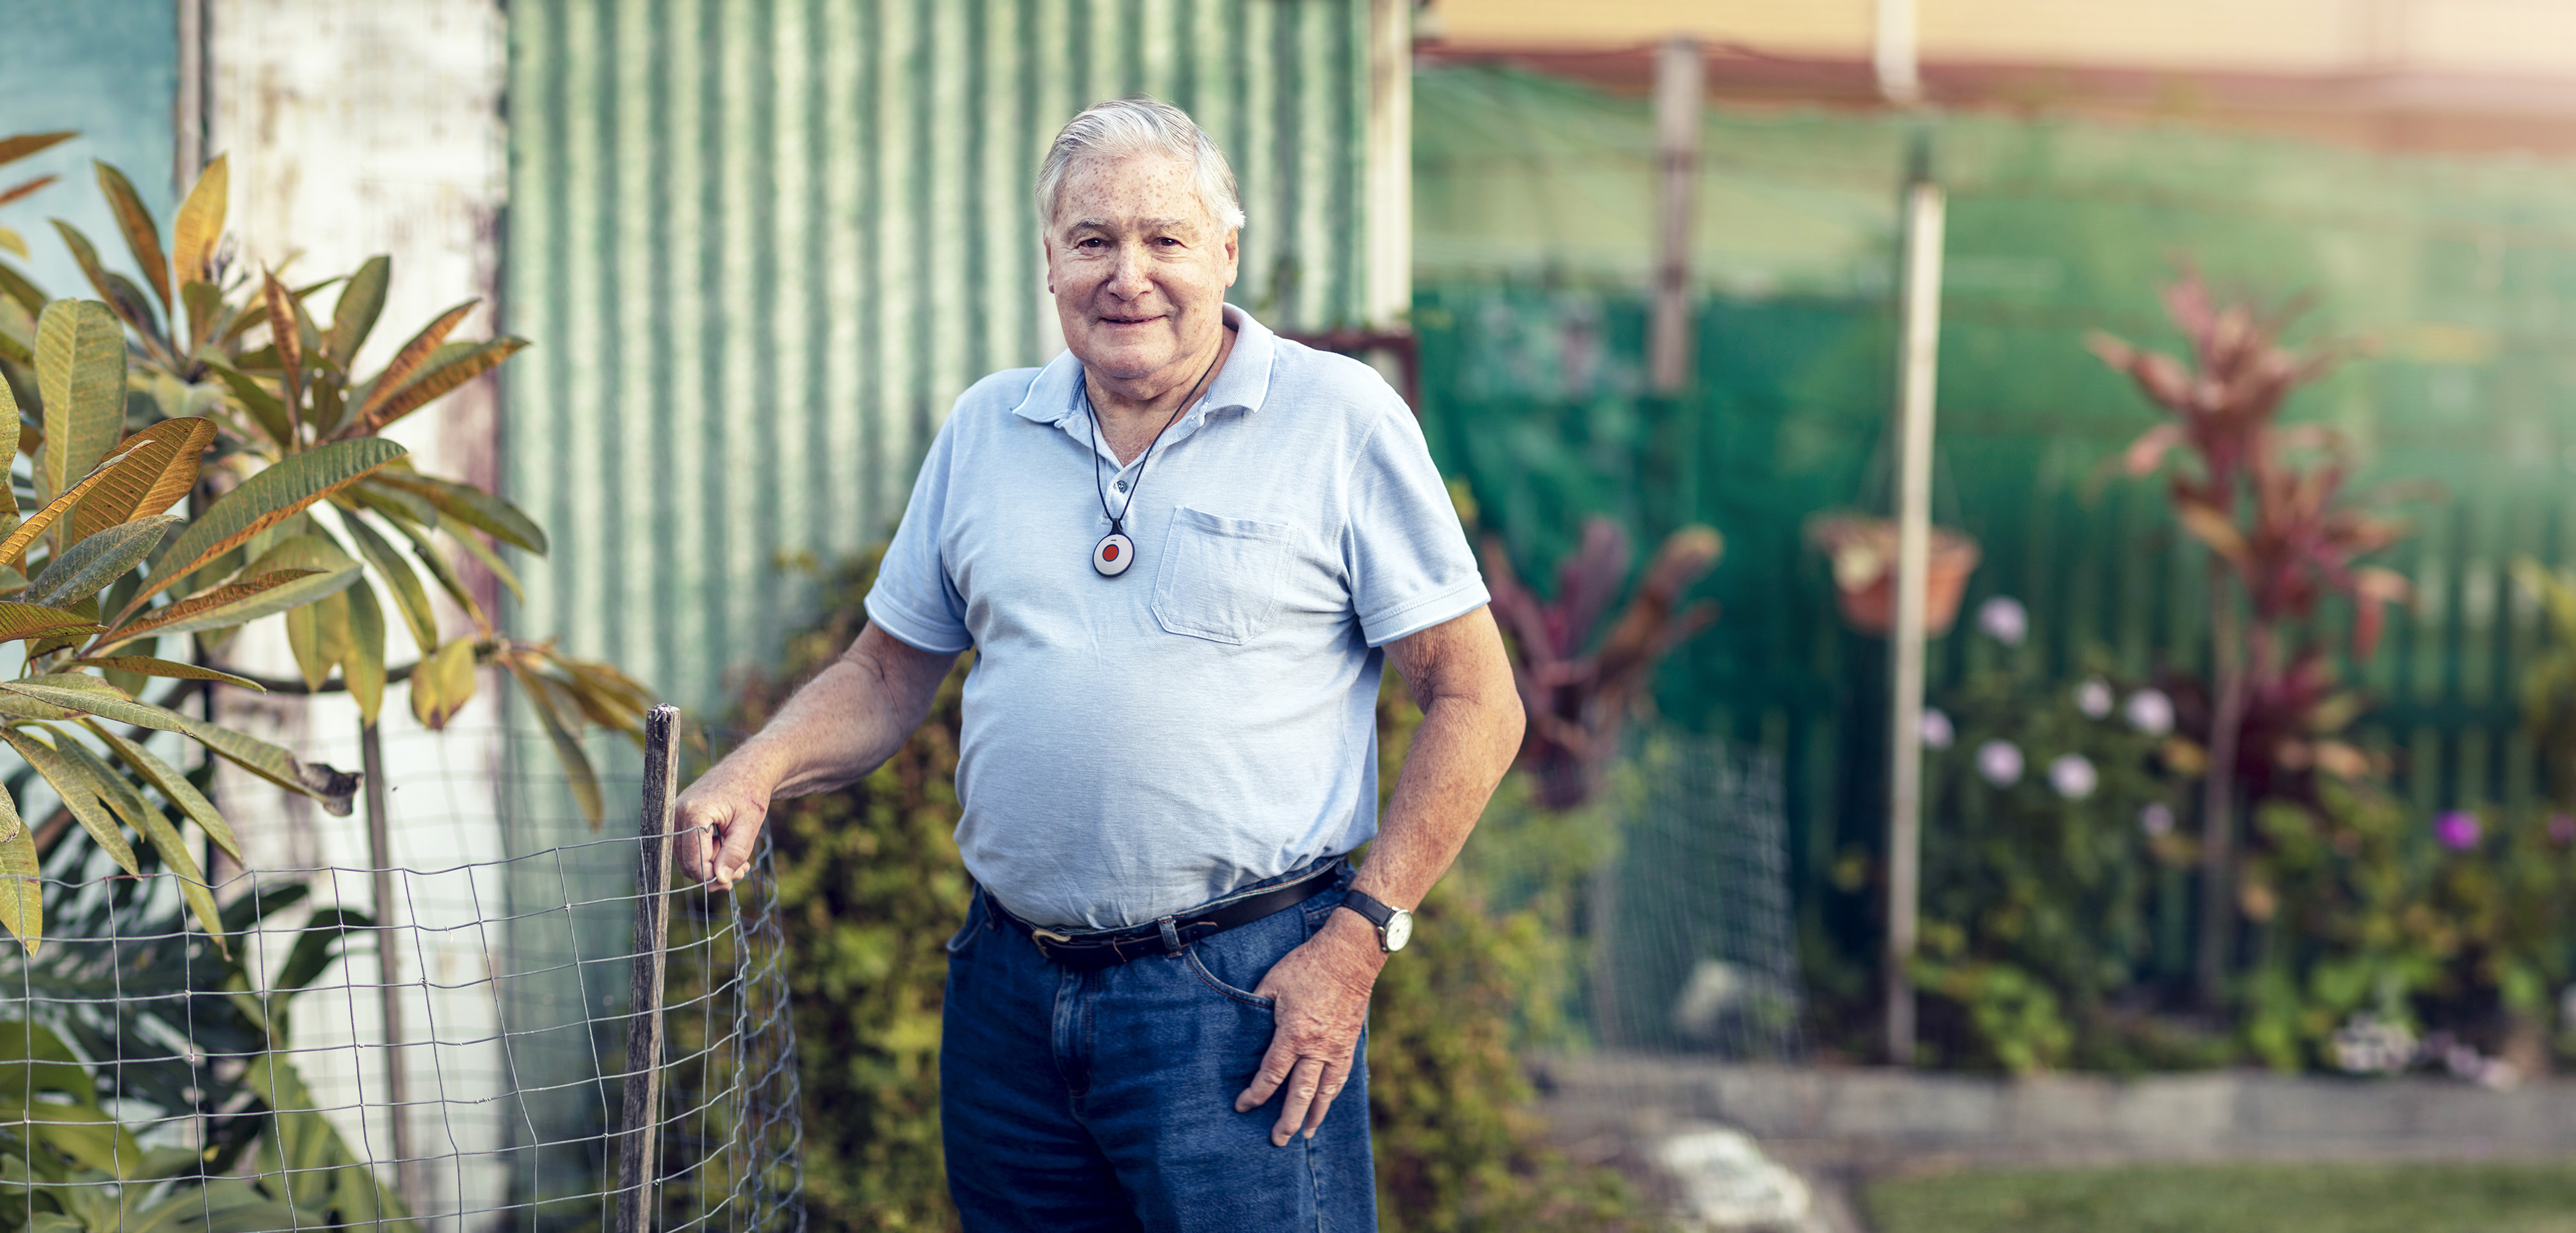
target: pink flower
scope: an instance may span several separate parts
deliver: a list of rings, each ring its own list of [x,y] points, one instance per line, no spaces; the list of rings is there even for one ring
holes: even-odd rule
[[[2464,851],[2476,846],[2481,838],[2482,826],[2475,814],[2461,810],[2452,810],[2439,815],[2434,825],[2435,835],[2440,843],[2454,850]]]

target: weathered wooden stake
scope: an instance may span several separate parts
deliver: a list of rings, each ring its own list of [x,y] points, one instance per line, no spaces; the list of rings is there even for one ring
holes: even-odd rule
[[[616,1233],[650,1233],[658,1168],[658,1116],[668,912],[667,885],[678,768],[675,748],[679,709],[666,704],[653,708],[646,720],[646,761],[639,831],[638,881],[635,905],[630,1016],[620,1131],[619,1188],[616,1219]]]
[[[386,1065],[386,1099],[388,1104],[395,1191],[413,1211],[419,1208],[410,1186],[411,1159],[406,1079],[400,1050],[404,1039],[399,957],[388,798],[380,729],[375,723],[361,723],[362,764],[379,963],[380,1004]]]

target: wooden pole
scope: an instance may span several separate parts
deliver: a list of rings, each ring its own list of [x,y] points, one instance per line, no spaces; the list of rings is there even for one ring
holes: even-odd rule
[[[1942,190],[1919,170],[1908,190],[1904,223],[1906,251],[1899,431],[1898,543],[1894,625],[1891,639],[1892,701],[1886,950],[1883,961],[1886,1048],[1891,1065],[1910,1065],[1915,1035],[1913,991],[1907,971],[1916,944],[1921,803],[1921,755],[1932,460],[1945,199]]]
[[[646,759],[639,838],[637,895],[635,905],[630,1016],[620,1129],[619,1180],[616,1233],[650,1233],[658,1173],[658,1115],[668,914],[667,884],[678,771],[675,744],[679,710],[667,704],[653,708],[646,720]]]
[[[1656,59],[1654,94],[1662,182],[1658,202],[1658,258],[1650,341],[1650,373],[1656,392],[1669,395],[1685,391],[1691,378],[1692,313],[1689,292],[1689,263],[1703,99],[1703,58],[1699,44],[1684,37],[1666,41]]]
[[[381,1013],[395,1190],[409,1208],[419,1210],[409,1183],[412,1158],[408,1121],[407,1083],[401,1050],[404,1040],[394,868],[391,849],[389,807],[380,729],[375,723],[361,723],[362,766],[379,965]]]

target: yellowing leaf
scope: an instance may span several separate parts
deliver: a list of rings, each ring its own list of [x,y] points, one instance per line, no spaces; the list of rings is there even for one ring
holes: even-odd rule
[[[0,787],[0,830],[7,836],[0,839],[0,927],[5,927],[31,954],[41,946],[43,928],[43,912],[39,863],[32,833],[19,815],[5,787]]]
[[[112,624],[120,623],[155,593],[226,551],[407,452],[402,446],[378,438],[323,445],[264,469],[222,497],[193,522],[163,557],[162,567]]]
[[[219,155],[205,165],[174,221],[174,257],[179,283],[213,283],[212,261],[224,228],[228,205],[228,156]],[[199,326],[198,337],[202,338],[204,325]]]
[[[39,478],[41,491],[48,499],[62,493],[97,464],[117,442],[122,429],[126,394],[126,345],[123,327],[105,305],[90,301],[64,300],[49,304],[39,319],[35,351],[38,383],[44,406],[45,440]]]
[[[154,290],[165,317],[171,313],[173,304],[169,262],[162,248],[157,225],[129,180],[113,166],[93,160],[100,189],[109,202],[134,261]]]
[[[477,345],[434,368],[427,368],[397,392],[382,398],[372,389],[368,401],[376,405],[362,418],[341,431],[341,437],[371,434],[488,371],[530,345],[526,340],[507,336]]]
[[[445,311],[406,343],[370,384],[368,397],[358,409],[358,418],[351,429],[365,422],[367,416],[420,368],[480,300],[469,300]],[[344,436],[352,431],[344,429]]]
[[[415,668],[412,677],[414,711],[423,724],[433,729],[442,729],[472,698],[476,689],[474,639],[469,636],[452,640]],[[429,686],[425,696],[421,687],[425,679]]]
[[[92,625],[90,619],[81,613],[24,603],[0,602],[0,642],[59,634]]]
[[[314,598],[300,590],[290,597],[280,597],[281,607],[263,607],[253,616],[244,616],[253,600],[296,583],[331,577],[325,570],[291,569],[249,576],[242,582],[222,585],[152,611],[103,637],[92,653],[145,636],[185,633],[237,625]]]
[[[0,681],[0,690],[68,710],[156,730],[184,733],[188,731],[184,718],[174,711],[125,698],[120,694],[25,681]]]
[[[166,420],[131,435],[120,446],[121,458],[81,501],[72,519],[71,539],[78,543],[108,527],[168,511],[189,493],[198,478],[202,457],[219,429],[215,421],[200,416]]]
[[[2215,508],[2199,502],[2175,501],[2175,510],[2185,529],[2225,560],[2241,566],[2249,560],[2249,548],[2240,531],[2232,520]]]
[[[141,873],[133,851],[100,796],[100,789],[82,768],[37,737],[16,727],[0,727],[0,740],[5,740],[53,787],[75,819],[116,863],[130,874]]]

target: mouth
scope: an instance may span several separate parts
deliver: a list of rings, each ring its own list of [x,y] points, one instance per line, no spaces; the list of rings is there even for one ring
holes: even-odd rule
[[[1163,315],[1157,314],[1146,316],[1100,316],[1094,319],[1103,326],[1119,328],[1130,328],[1148,325],[1163,320]]]

